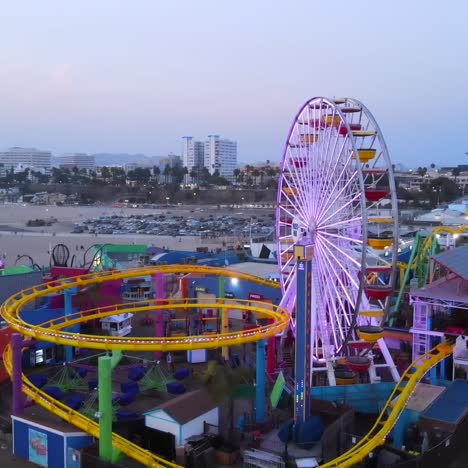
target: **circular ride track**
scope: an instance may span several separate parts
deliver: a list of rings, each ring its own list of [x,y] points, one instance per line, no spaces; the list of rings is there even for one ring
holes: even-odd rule
[[[188,273],[232,277],[259,284],[267,285],[274,288],[278,286],[273,282],[250,275],[221,268],[180,265],[172,265],[116,271],[109,271],[53,281],[26,289],[7,299],[2,306],[2,315],[10,327],[27,338],[82,348],[105,350],[148,351],[171,351],[218,348],[259,341],[276,335],[286,328],[290,319],[288,312],[279,307],[268,304],[263,308],[257,300],[254,307],[247,301],[218,299],[216,303],[204,303],[199,300],[164,300],[164,304],[154,300],[149,301],[85,310],[37,325],[33,325],[21,319],[21,312],[26,305],[49,294],[59,294],[73,287],[81,288],[110,281],[153,275],[158,273],[187,275]],[[250,330],[214,334],[179,337],[121,337],[86,335],[64,331],[73,325],[108,316],[126,313],[140,313],[157,310],[187,310],[209,308],[227,312],[230,307],[243,311],[254,313],[257,317],[269,319],[270,324]],[[97,438],[99,434],[99,424],[53,398],[33,385],[27,377],[23,375],[23,392],[37,403],[63,419]],[[174,467],[178,466],[163,459],[147,451],[114,433],[112,439],[113,446],[117,449],[146,466],[157,467]],[[8,345],[4,354],[5,367],[12,376],[12,356],[11,349]]]

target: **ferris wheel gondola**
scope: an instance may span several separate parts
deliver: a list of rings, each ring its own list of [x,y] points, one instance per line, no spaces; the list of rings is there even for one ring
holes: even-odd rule
[[[289,132],[283,155],[278,189],[276,225],[277,255],[284,305],[294,314],[296,297],[304,291],[297,291],[294,246],[306,237],[314,244],[313,275],[315,298],[313,308],[315,329],[311,331],[310,344],[316,365],[326,365],[329,371],[329,380],[334,383],[331,371],[341,356],[349,355],[351,346],[359,348],[362,343],[372,344],[378,341],[384,348],[382,324],[388,312],[394,285],[398,237],[397,201],[392,166],[384,139],[376,121],[367,108],[357,100],[348,98],[337,100],[314,98],[305,103],[296,116]],[[397,374],[386,347],[383,352],[395,378]],[[290,324],[294,331],[294,318]]]

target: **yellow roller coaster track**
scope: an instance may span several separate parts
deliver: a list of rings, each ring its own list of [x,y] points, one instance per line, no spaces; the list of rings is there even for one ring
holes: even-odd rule
[[[246,332],[234,332],[216,335],[166,338],[134,337],[130,338],[83,335],[62,331],[64,328],[93,319],[126,312],[138,313],[150,310],[196,308],[229,308],[229,300],[224,299],[216,303],[204,304],[194,300],[182,301],[170,301],[162,306],[157,300],[93,309],[72,314],[60,319],[56,319],[34,326],[23,321],[20,316],[21,309],[28,303],[51,293],[58,293],[75,286],[81,287],[111,280],[150,275],[161,272],[166,273],[200,273],[235,277],[276,287],[276,284],[249,275],[218,268],[175,265],[134,270],[107,272],[65,279],[25,290],[8,299],[2,307],[2,314],[11,327],[28,337],[61,344],[94,349],[161,350],[198,349],[214,348],[263,339],[276,334],[288,325],[289,317],[287,312],[269,304],[267,308],[249,305],[247,301],[236,301],[236,309],[248,310],[264,317],[273,318],[273,324]],[[365,437],[349,451],[322,466],[324,468],[353,466],[382,444],[406,405],[417,384],[428,370],[453,352],[453,344],[442,343],[413,362],[402,376],[373,427]],[[37,403],[61,418],[95,437],[99,438],[99,425],[95,422],[51,397],[33,385],[27,377],[23,375],[23,392]],[[112,434],[112,442],[114,447],[144,465],[151,467],[179,467],[169,462],[145,450],[116,434]],[[12,358],[10,346],[4,352],[4,361],[6,369],[11,377],[12,371]]]
[[[401,377],[387,401],[382,411],[370,431],[354,446],[348,451],[331,461],[321,465],[321,468],[328,468],[337,467],[344,468],[351,467],[360,462],[368,455],[385,442],[387,436],[396,423],[400,415],[414,391],[417,384],[430,369],[444,359],[453,353],[454,344],[444,342],[435,347],[425,354],[417,358],[407,369]]]
[[[450,234],[460,234],[468,232],[468,225],[465,225],[454,228],[445,226],[441,226],[434,228],[432,232],[427,236],[422,245],[420,252],[418,252],[411,266],[399,261],[398,263],[399,268],[404,270],[407,268],[415,269],[419,260],[426,256],[433,242],[434,238],[437,234],[445,233]]]
[[[84,335],[61,330],[76,324],[111,315],[146,312],[152,310],[207,308],[227,309],[232,302],[228,299],[219,299],[217,303],[201,303],[196,300],[170,301],[162,305],[157,301],[149,301],[105,307],[77,312],[57,320],[52,320],[36,326],[27,323],[20,316],[22,308],[29,303],[50,294],[63,292],[74,287],[80,288],[113,280],[133,278],[161,273],[168,274],[187,274],[191,273],[232,277],[277,288],[277,283],[243,273],[220,268],[183,265],[173,265],[117,271],[110,271],[63,279],[35,286],[20,292],[6,300],[2,307],[2,315],[11,328],[30,338],[64,345],[105,350],[150,351],[175,351],[179,350],[216,348],[257,341],[273,336],[285,329],[289,322],[289,314],[284,310],[269,304],[262,308],[257,300],[254,307],[247,301],[235,300],[235,309],[253,312],[261,317],[273,319],[271,324],[253,330],[198,336],[154,338],[142,337],[119,337]],[[99,424],[56,400],[33,385],[23,373],[23,392],[33,400],[54,414],[95,437],[99,438]],[[147,451],[114,433],[112,437],[112,444],[118,450],[146,466],[153,467],[179,467]],[[5,368],[12,376],[12,360],[11,349],[8,345],[4,353]]]

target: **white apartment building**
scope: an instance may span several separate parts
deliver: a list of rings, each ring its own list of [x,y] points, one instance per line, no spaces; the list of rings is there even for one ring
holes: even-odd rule
[[[85,153],[67,153],[60,157],[59,166],[62,168],[67,168],[71,170],[75,167],[80,170],[84,169],[87,171],[94,171],[96,167],[95,163],[95,159],[94,155],[89,155]]]
[[[18,168],[28,168],[32,170],[46,174],[50,172],[51,166],[51,152],[38,150],[34,148],[30,148],[12,147],[5,151],[0,151],[0,169],[3,173],[13,168],[14,171],[18,171]]]
[[[182,160],[183,166],[188,168],[189,174],[193,167],[198,166],[200,168],[204,166],[204,143],[200,141],[196,141],[190,136],[184,136],[183,139],[182,156]]]
[[[233,173],[237,166],[237,142],[226,139],[221,139],[219,135],[209,135],[204,147],[204,164],[212,175],[217,169],[220,175],[231,182],[235,181]]]

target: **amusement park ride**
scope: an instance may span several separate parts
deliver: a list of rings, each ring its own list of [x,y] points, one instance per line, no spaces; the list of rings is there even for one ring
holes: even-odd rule
[[[308,291],[315,291],[305,314],[312,317],[313,325],[305,324],[308,329],[306,336],[296,340],[296,356],[304,349],[310,349],[310,361],[307,372],[326,372],[329,386],[346,377],[336,373],[336,363],[344,361],[351,368],[361,372],[368,370],[372,381],[377,381],[372,349],[379,348],[394,380],[398,382],[399,376],[383,338],[382,324],[389,310],[390,300],[394,290],[398,236],[397,199],[391,163],[383,136],[373,116],[363,104],[353,99],[334,100],[315,98],[307,102],[296,115],[287,140],[282,161],[277,204],[277,249],[283,295],[282,306],[298,315],[297,306]],[[303,261],[295,254],[296,244],[306,242],[312,246],[311,265],[307,281],[299,278]],[[298,322],[293,317],[291,324],[293,330],[297,329]],[[386,247],[388,254],[385,258],[379,255]],[[306,376],[295,374],[300,380]]]
[[[284,150],[278,189],[276,239],[282,298],[279,306],[243,303],[237,300],[236,308],[267,319],[265,325],[242,331],[230,331],[223,313],[230,301],[222,297],[208,304],[165,300],[162,306],[157,299],[92,310],[83,310],[40,325],[29,324],[21,318],[20,311],[29,303],[48,294],[61,294],[73,288],[144,276],[193,273],[235,277],[241,280],[268,283],[265,280],[225,269],[188,265],[161,266],[120,271],[108,271],[59,280],[30,288],[8,299],[2,307],[2,315],[17,335],[3,357],[20,400],[21,390],[33,400],[58,416],[94,436],[106,439],[106,446],[115,448],[147,466],[177,466],[112,433],[112,422],[103,410],[98,423],[58,401],[36,387],[26,375],[21,373],[21,349],[38,340],[79,348],[91,348],[117,353],[124,351],[167,351],[224,348],[249,342],[264,343],[266,339],[286,335],[288,328],[295,337],[295,372],[294,425],[306,424],[310,416],[310,390],[319,375],[326,378],[328,385],[353,384],[357,374],[368,374],[370,383],[379,383],[379,368],[386,368],[395,382],[395,388],[372,430],[348,452],[322,466],[346,467],[355,465],[384,442],[418,383],[430,368],[452,353],[453,345],[445,342],[420,357],[400,376],[384,341],[382,325],[390,310],[390,302],[394,292],[397,266],[398,224],[396,192],[391,163],[382,133],[371,112],[356,99],[313,98],[304,104],[294,119]],[[217,309],[223,322],[213,327],[213,333],[192,336],[176,333],[152,337],[108,336],[85,335],[68,331],[74,324],[126,313],[141,314],[151,310],[180,310],[188,307]],[[257,346],[257,368],[257,392],[263,391],[265,363],[264,345]],[[111,388],[104,386],[99,395],[100,402],[110,401]],[[109,380],[114,355],[108,357],[105,374]],[[373,360],[377,353],[383,356],[380,363]],[[380,255],[386,248],[388,256]]]

